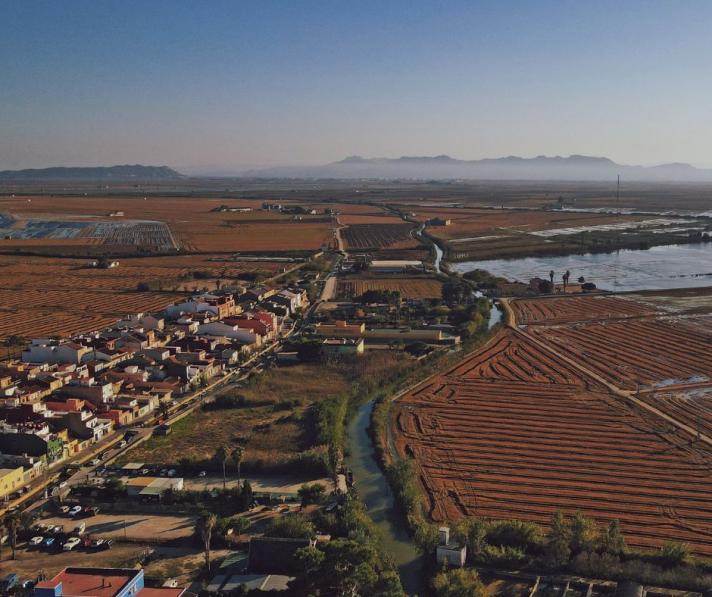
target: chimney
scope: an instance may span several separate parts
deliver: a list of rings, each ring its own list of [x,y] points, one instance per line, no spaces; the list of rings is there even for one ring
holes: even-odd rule
[[[444,526],[439,528],[439,544],[442,546],[448,545],[450,536],[450,531],[449,527]]]

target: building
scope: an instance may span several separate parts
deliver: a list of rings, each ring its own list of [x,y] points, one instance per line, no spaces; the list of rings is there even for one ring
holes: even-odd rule
[[[414,260],[373,260],[369,265],[369,270],[378,273],[400,273],[412,270],[417,270],[422,271],[424,268],[422,261]]]
[[[11,468],[0,468],[0,499],[4,498],[24,485],[24,471],[22,466]]]
[[[99,568],[66,568],[49,580],[39,582],[34,588],[32,597],[74,597],[78,596],[87,597],[179,597],[185,592],[185,588],[144,588],[144,573],[143,569]]]
[[[57,341],[44,338],[32,340],[29,346],[22,353],[22,361],[28,363],[68,363],[79,364],[83,361],[84,356],[91,352],[91,348],[72,342]]]
[[[322,343],[322,351],[327,354],[364,354],[364,342],[363,338],[327,338]]]
[[[337,320],[333,324],[323,323],[316,323],[315,328],[316,334],[320,336],[349,338],[360,337],[364,335],[365,331],[365,323],[358,323],[350,324],[342,320]]]
[[[183,478],[173,477],[133,477],[126,480],[127,495],[131,496],[148,497],[159,499],[167,490],[179,491],[184,489],[184,482]]]
[[[465,545],[461,545],[450,541],[450,531],[449,527],[440,527],[439,532],[439,543],[436,549],[436,560],[439,565],[443,565],[451,567],[463,567],[465,564],[467,550]]]

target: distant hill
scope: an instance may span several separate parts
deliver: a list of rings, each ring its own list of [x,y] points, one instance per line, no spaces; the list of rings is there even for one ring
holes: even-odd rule
[[[54,167],[39,169],[9,170],[0,171],[0,181],[64,180],[125,180],[129,179],[150,180],[183,178],[182,174],[166,166],[122,165],[103,167]]]
[[[467,161],[456,159],[446,155],[432,156],[406,156],[398,158],[367,158],[352,156],[340,161],[320,166],[308,167],[280,167],[248,171],[243,176],[265,178],[333,178],[418,179],[441,180],[464,179],[497,180],[573,180],[592,181],[615,180],[617,174],[628,180],[653,181],[712,181],[712,170],[700,169],[687,164],[675,163],[649,167],[618,164],[605,157],[593,157],[580,155],[525,158],[514,156]]]

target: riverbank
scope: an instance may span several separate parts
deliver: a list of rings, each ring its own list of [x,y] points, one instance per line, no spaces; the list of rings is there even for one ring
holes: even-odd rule
[[[614,253],[592,253],[559,257],[533,257],[477,261],[452,264],[452,270],[461,274],[477,269],[486,270],[495,276],[526,283],[533,277],[548,279],[550,270],[556,272],[557,280],[563,272],[569,270],[572,281],[584,276],[586,281],[593,282],[600,289],[615,291],[631,291],[651,289],[670,289],[712,286],[712,244],[699,243],[694,244],[659,246],[648,249],[619,251]]]

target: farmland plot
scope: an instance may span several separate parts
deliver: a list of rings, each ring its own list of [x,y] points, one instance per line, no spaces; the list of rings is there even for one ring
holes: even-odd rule
[[[629,543],[637,547],[657,547],[669,540],[688,542],[694,552],[712,556],[712,529],[708,526],[712,511],[712,479],[705,463],[710,453],[689,442],[689,438],[661,423],[656,417],[610,395],[594,381],[588,381],[561,360],[510,330],[502,333],[453,368],[424,382],[395,403],[394,432],[398,454],[414,459],[430,516],[437,522],[469,515],[504,519],[513,518],[547,524],[555,511],[581,511],[604,524],[617,517]]]

